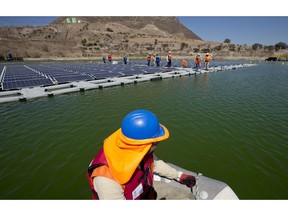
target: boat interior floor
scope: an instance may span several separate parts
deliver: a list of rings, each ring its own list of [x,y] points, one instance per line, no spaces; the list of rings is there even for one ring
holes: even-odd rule
[[[196,199],[192,192],[189,190],[176,187],[172,187],[168,184],[162,181],[154,181],[153,184],[155,189],[157,193],[157,200],[194,200]]]

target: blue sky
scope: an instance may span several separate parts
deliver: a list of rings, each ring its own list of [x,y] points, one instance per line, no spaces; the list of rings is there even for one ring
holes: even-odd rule
[[[188,28],[204,40],[210,41],[223,42],[227,38],[231,40],[231,43],[238,44],[244,44],[251,45],[255,43],[259,43],[263,45],[274,45],[279,42],[283,42],[288,44],[288,16],[283,17],[275,16],[265,16],[267,17],[260,16],[253,16],[255,17],[248,16],[228,17],[230,16],[219,17],[221,16],[191,17],[186,16],[184,17],[178,17],[181,22]]]
[[[27,26],[25,25],[34,26],[42,26],[47,25],[56,19],[58,17],[40,16],[0,16],[0,26]]]
[[[259,43],[265,45],[274,45],[279,42],[283,42],[288,44],[288,16],[265,16],[267,17],[259,16],[240,16],[236,17],[222,16],[178,16],[179,21],[204,40],[218,42],[222,42],[227,38],[231,40],[231,43],[240,44],[245,45],[243,44],[251,45],[255,43]],[[58,17],[40,16],[26,16],[22,17],[10,16],[2,16],[0,19],[0,26],[11,26],[32,25],[32,26],[47,25],[53,21]]]

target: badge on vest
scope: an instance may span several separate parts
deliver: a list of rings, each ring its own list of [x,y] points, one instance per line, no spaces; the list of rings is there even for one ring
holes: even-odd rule
[[[137,187],[132,193],[133,200],[137,198],[139,196],[144,192],[143,190],[143,186],[141,182]]]

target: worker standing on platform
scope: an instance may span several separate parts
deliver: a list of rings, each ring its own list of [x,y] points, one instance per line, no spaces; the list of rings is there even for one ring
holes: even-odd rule
[[[128,61],[128,57],[126,56],[124,56],[123,59],[124,64],[127,65]]]
[[[166,67],[171,67],[172,63],[172,56],[171,51],[169,51],[167,57],[166,56],[167,63]]]
[[[161,59],[159,55],[157,53],[156,56],[156,66],[159,67],[160,65]]]
[[[153,153],[159,143],[164,140],[169,138],[169,131],[164,125],[160,124],[157,117],[151,112],[147,110],[135,110],[124,117],[121,127],[104,140],[104,144],[98,153],[91,162],[88,169],[87,175],[93,198],[98,199],[124,200],[127,199],[157,199],[157,193],[153,186],[153,172],[157,173],[172,180],[173,179],[191,188],[195,185],[196,181],[194,176],[185,174],[173,168],[161,160],[155,160]]]
[[[195,58],[195,69],[198,70],[201,68],[201,61],[200,54],[198,53]]]
[[[149,53],[147,57],[147,66],[150,66],[151,58],[151,53]]]
[[[181,67],[183,68],[187,68],[188,66],[188,64],[186,60],[184,58],[181,62]]]
[[[152,65],[155,66],[156,64],[156,54],[154,53],[151,58],[152,62]]]
[[[104,55],[102,58],[103,63],[106,63],[106,57]]]
[[[109,63],[112,63],[112,55],[110,54],[109,53],[108,58]]]
[[[209,69],[209,65],[212,58],[210,54],[208,53],[207,52],[205,58],[204,62],[205,66],[205,70],[208,70]]]

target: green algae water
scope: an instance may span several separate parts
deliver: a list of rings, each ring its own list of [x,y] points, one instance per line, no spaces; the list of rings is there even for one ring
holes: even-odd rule
[[[207,73],[194,76],[186,76],[161,80],[74,93],[24,102],[0,104],[0,167],[0,199],[92,199],[86,178],[87,166],[102,145],[104,139],[120,127],[123,117],[134,109],[148,109],[155,113],[159,119],[170,131],[170,138],[159,145],[155,152],[158,157],[165,161],[173,163],[184,168],[227,183],[241,199],[288,199],[288,171],[288,64],[266,64],[260,62],[259,66],[221,72]]]

